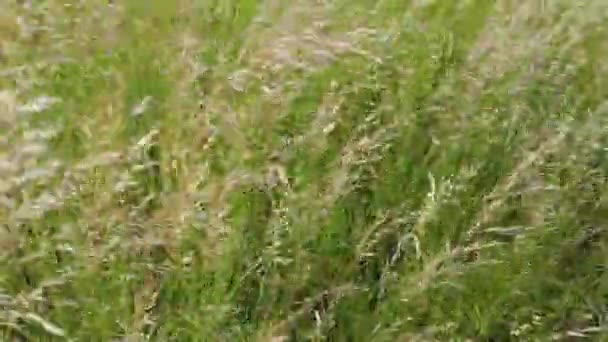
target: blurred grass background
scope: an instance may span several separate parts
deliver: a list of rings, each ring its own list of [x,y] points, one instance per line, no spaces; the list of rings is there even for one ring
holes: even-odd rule
[[[4,1],[0,6],[0,330],[4,341],[74,340],[93,341],[478,341],[606,339],[608,311],[607,244],[608,96],[608,3],[599,0],[577,1],[301,0],[55,1]]]

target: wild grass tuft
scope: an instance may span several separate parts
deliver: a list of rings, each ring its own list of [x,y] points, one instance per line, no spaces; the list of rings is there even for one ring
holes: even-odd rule
[[[606,338],[608,191],[608,30],[608,5],[601,1],[408,1],[210,0],[102,2],[101,1],[4,1],[0,7],[0,333],[6,341],[71,340],[133,341],[246,340],[258,341],[563,340]]]

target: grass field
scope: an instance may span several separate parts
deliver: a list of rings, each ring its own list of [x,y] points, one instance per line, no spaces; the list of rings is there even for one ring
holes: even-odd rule
[[[608,1],[538,0],[297,0],[5,1],[0,4],[0,339],[4,341],[540,341],[608,340],[608,141]]]

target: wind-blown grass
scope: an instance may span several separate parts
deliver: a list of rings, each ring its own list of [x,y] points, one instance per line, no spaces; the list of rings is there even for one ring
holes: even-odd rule
[[[564,340],[606,337],[608,177],[608,65],[608,5],[601,1],[365,1],[253,0],[78,2],[50,1],[6,1],[0,7],[0,326],[5,340],[227,341]]]

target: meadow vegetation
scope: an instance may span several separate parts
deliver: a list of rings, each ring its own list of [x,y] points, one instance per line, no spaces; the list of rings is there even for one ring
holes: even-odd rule
[[[112,1],[4,0],[0,5],[0,338],[9,341],[488,341],[606,339],[608,326],[608,168],[608,2],[561,0],[188,0]]]

